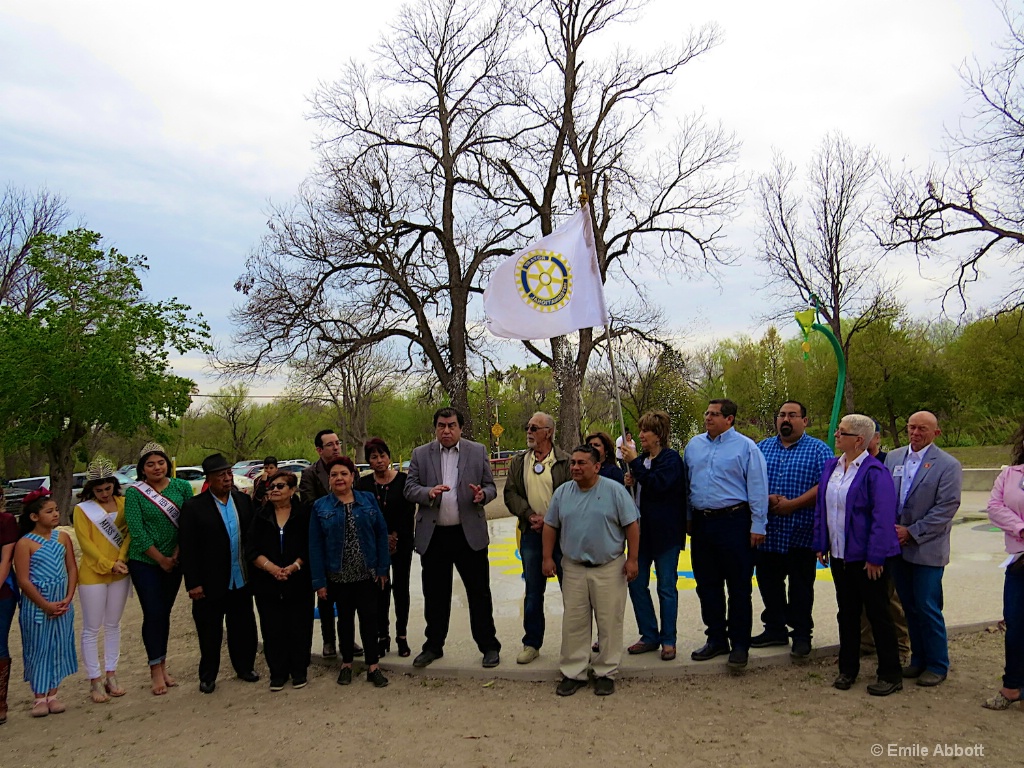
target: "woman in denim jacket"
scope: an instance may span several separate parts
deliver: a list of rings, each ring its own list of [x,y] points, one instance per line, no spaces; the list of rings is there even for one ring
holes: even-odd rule
[[[382,513],[373,494],[352,489],[357,473],[351,458],[343,456],[327,464],[331,493],[314,502],[310,522],[309,550],[312,585],[320,598],[337,600],[339,615],[339,643],[342,654],[342,666],[338,679],[339,685],[351,684],[354,637],[354,612],[358,612],[367,669],[367,681],[378,687],[385,687],[389,682],[378,666],[377,639],[377,611],[379,592],[387,582],[390,565],[387,527]]]

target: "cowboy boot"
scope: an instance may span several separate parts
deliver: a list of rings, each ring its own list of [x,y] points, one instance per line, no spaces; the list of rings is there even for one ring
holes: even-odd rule
[[[0,661],[0,724],[6,723],[8,710],[7,703],[8,690],[10,674],[11,662],[11,658],[2,658]]]

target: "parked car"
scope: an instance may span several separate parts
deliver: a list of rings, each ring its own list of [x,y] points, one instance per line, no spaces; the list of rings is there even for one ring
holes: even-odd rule
[[[5,483],[3,489],[5,501],[5,508],[7,512],[13,515],[16,519],[19,518],[22,511],[22,500],[30,491],[26,489],[18,488]]]
[[[232,468],[235,472],[248,470],[250,467],[258,465],[262,467],[263,461],[261,458],[256,460],[244,460],[235,463]]]
[[[121,466],[117,471],[117,474],[122,475],[128,478],[133,482],[137,479],[137,465],[133,464]]]
[[[306,466],[310,466],[312,462],[308,460],[304,459],[290,459],[281,463],[284,464],[300,464]]]
[[[192,487],[194,496],[202,492],[205,481],[205,474],[202,468],[198,466],[186,466],[176,468],[176,477],[187,480]],[[234,482],[235,486],[238,490],[251,496],[253,488],[253,482],[248,478],[235,472],[234,477]]]
[[[49,476],[36,476],[38,477],[16,479],[9,481],[9,486],[18,489],[24,490],[26,493],[37,489],[41,487],[45,487],[52,490],[53,484]],[[72,501],[76,503],[80,495],[86,481],[86,473],[75,473],[72,477]]]
[[[509,450],[491,451],[491,459],[508,459],[520,453],[522,449],[515,450]]]

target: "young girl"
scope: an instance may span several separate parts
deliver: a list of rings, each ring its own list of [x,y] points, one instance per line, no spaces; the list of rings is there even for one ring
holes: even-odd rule
[[[64,712],[66,707],[57,698],[57,690],[62,679],[77,672],[77,658],[74,641],[74,609],[72,603],[78,577],[71,539],[66,533],[58,531],[59,512],[47,489],[42,488],[25,496],[19,527],[22,535],[15,547],[14,565],[21,594],[19,621],[22,635],[24,678],[31,685],[35,699],[31,715],[37,717]]]

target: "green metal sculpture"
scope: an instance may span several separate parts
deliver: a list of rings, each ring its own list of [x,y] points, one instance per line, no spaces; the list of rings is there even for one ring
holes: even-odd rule
[[[830,342],[836,357],[838,373],[836,388],[827,440],[828,445],[834,450],[835,446],[835,432],[838,426],[840,409],[845,386],[846,374],[846,361],[841,345],[829,327],[817,322],[818,310],[818,297],[812,294],[808,297],[813,306],[795,313],[795,317],[801,328],[804,338],[802,345],[805,361],[810,350],[809,334],[812,330],[822,333]]]

